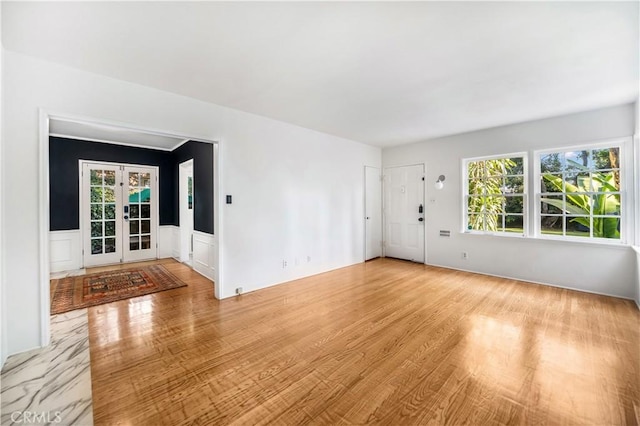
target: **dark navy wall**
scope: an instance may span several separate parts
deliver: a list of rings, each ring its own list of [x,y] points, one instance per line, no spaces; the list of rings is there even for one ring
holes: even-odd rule
[[[176,178],[174,187],[174,202],[173,206],[176,217],[176,225],[179,225],[179,164],[190,159],[194,159],[193,170],[193,180],[194,184],[193,193],[194,225],[195,230],[211,234],[215,232],[213,227],[214,219],[213,214],[214,210],[213,187],[213,145],[209,143],[190,141],[175,149],[172,153],[175,161],[174,172]]]
[[[49,154],[50,194],[50,231],[79,229],[79,160],[88,160],[146,165],[159,167],[159,225],[179,225],[178,184],[178,164],[187,160],[194,158],[194,229],[208,233],[213,233],[213,144],[189,141],[172,152],[124,146],[105,143],[91,142],[55,137],[50,137]]]

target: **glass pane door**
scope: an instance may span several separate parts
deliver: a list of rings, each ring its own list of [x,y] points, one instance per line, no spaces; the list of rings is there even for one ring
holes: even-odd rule
[[[82,216],[84,263],[85,267],[142,260],[153,259],[157,257],[156,244],[157,198],[156,169],[114,164],[83,163],[82,184]]]
[[[126,201],[128,205],[129,216],[125,225],[126,241],[124,249],[125,261],[138,260],[155,257],[155,209],[156,201],[155,184],[156,178],[154,169],[130,167],[125,167],[124,174],[127,185],[126,192]]]
[[[82,209],[84,229],[84,266],[92,266],[102,264],[119,262],[121,257],[121,219],[118,208],[120,191],[119,176],[120,171],[118,166],[83,164],[83,205]]]

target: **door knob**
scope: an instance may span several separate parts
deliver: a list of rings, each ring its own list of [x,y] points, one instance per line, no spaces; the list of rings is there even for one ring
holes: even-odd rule
[[[423,219],[422,217],[418,219],[420,222],[424,221],[424,217]]]
[[[367,220],[371,219],[369,218],[371,217],[366,217]]]

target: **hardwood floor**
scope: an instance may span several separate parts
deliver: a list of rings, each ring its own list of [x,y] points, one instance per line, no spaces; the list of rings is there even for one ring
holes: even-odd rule
[[[166,267],[190,286],[88,309],[94,418],[95,425],[222,424],[457,424],[637,424],[640,418],[640,314],[634,302],[386,259],[380,259],[221,301],[214,300],[212,283],[175,261],[163,262]]]

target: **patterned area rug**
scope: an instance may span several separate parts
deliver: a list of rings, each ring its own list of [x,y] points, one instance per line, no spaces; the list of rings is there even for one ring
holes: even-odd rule
[[[57,314],[73,310],[140,296],[165,290],[187,286],[187,284],[177,278],[160,265],[142,267],[122,270],[115,270],[79,276],[66,277],[61,279],[51,280],[51,314]]]

